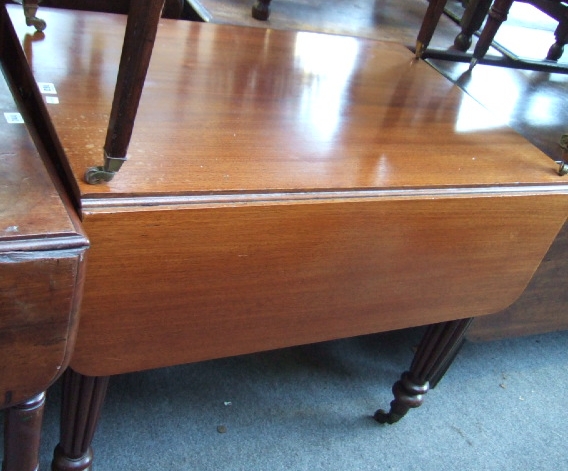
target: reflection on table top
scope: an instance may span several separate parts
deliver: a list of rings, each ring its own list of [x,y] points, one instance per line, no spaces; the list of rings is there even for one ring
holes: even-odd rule
[[[110,194],[114,196],[245,192],[264,193],[308,191],[334,191],[505,186],[563,183],[553,162],[505,125],[502,118],[487,111],[423,62],[415,62],[411,53],[397,44],[329,35],[162,20],[138,114],[126,164],[109,184],[91,186],[81,182],[86,167],[102,164],[102,152],[126,20],[125,16],[43,9],[42,13],[49,26],[43,37],[31,36],[19,9],[8,8],[37,81],[55,84],[59,104],[45,104],[66,152],[84,199]]]

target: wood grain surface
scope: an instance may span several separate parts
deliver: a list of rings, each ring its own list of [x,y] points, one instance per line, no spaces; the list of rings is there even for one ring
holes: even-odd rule
[[[486,314],[505,308],[519,296],[566,216],[566,196],[468,197],[460,198],[378,198],[263,204],[230,204],[177,207],[131,208],[127,211],[86,211],[84,223],[92,243],[77,347],[71,364],[76,371],[90,375],[104,375],[226,356]]]
[[[49,387],[59,376],[69,362],[77,329],[78,312],[82,283],[82,275],[83,255],[75,250],[8,255],[0,253],[0,390],[2,394],[0,408],[14,405],[28,399]]]
[[[85,244],[84,235],[79,232],[77,216],[65,206],[39,154],[20,109],[13,96],[3,75],[0,78],[0,106],[2,113],[0,117],[0,174],[1,178],[0,193],[0,243],[4,251],[10,248],[25,248],[31,250],[39,239],[42,248],[49,247],[55,249],[61,246],[68,248],[75,238],[77,247]]]
[[[88,13],[43,10],[45,19],[55,27],[34,42],[9,10],[36,81],[54,83],[60,104],[44,104],[65,156],[73,170],[85,228],[92,242],[78,342],[72,365],[78,373],[99,376],[492,313],[508,306],[520,295],[565,220],[568,212],[567,182],[556,174],[555,163],[400,45],[353,38],[161,20],[129,152],[130,159],[110,183],[94,186],[83,183],[84,169],[100,163],[124,29],[122,17]]]

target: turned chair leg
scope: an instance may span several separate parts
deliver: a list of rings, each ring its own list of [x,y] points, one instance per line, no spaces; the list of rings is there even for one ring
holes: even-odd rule
[[[452,363],[464,340],[464,336],[472,320],[472,318],[431,325],[427,329],[415,355],[409,371],[403,373],[400,380],[395,383],[392,390],[395,398],[391,403],[389,413],[381,409],[375,413],[374,417],[378,422],[391,424],[397,422],[412,408],[416,408],[423,403],[425,394],[430,388],[434,388]]]
[[[498,30],[501,25],[507,18],[510,9],[514,0],[495,0],[490,9],[488,14],[487,21],[482,31],[478,41],[475,47],[469,69],[472,70],[479,60],[483,58],[488,51]]]
[[[60,442],[55,449],[51,469],[55,471],[90,471],[93,457],[91,445],[101,411],[108,385],[109,377],[91,377],[85,376],[68,369],[63,378]]]
[[[39,464],[39,450],[41,430],[45,400],[45,393],[43,392],[21,404],[12,407],[6,410],[4,426],[5,431],[4,438],[4,458],[2,471],[37,471]]]
[[[36,14],[38,9],[38,5],[41,0],[22,0],[23,8],[27,26],[34,26],[38,32],[42,32],[47,27],[46,22],[42,19],[37,17]]]

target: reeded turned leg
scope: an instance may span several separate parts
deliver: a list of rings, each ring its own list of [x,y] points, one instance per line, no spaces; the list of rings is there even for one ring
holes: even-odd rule
[[[37,471],[39,460],[39,450],[41,430],[45,400],[45,393],[43,392],[27,401],[14,407],[7,409],[5,413],[4,432],[4,459],[2,471]]]
[[[84,471],[91,470],[93,456],[91,444],[102,408],[108,384],[109,377],[91,377],[85,376],[68,369],[63,377],[60,441],[55,450],[51,470],[56,471]]]
[[[463,342],[465,333],[471,322],[472,318],[431,325],[427,329],[415,355],[409,371],[403,373],[400,380],[395,383],[393,387],[394,400],[390,403],[390,410],[387,412],[381,409],[375,413],[374,418],[380,423],[392,424],[401,419],[410,409],[420,406],[424,400],[424,395],[430,388],[434,388],[450,366]]]
[[[270,13],[270,6],[271,0],[256,0],[256,1],[252,8],[252,17],[258,20],[265,21],[269,19]]]

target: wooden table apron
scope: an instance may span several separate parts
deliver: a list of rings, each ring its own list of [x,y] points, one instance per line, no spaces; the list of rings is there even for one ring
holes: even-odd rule
[[[260,204],[138,208],[123,212],[86,212],[84,222],[92,243],[81,324],[73,368],[80,373],[101,376],[127,371],[201,360],[492,313],[505,308],[519,296],[560,226],[558,217],[541,213],[544,206],[559,214],[566,211],[565,196],[465,196],[458,198],[384,198],[378,197],[364,199]]]
[[[42,10],[49,27],[42,39],[34,41],[8,8],[36,82],[54,83],[60,103],[43,105],[69,168],[91,245],[79,333],[71,367],[84,376],[101,376],[499,312],[521,294],[568,214],[567,181],[556,174],[556,164],[400,45],[352,38],[161,20],[126,164],[110,183],[90,187],[82,181],[85,169],[100,162],[126,19],[121,16]]]

